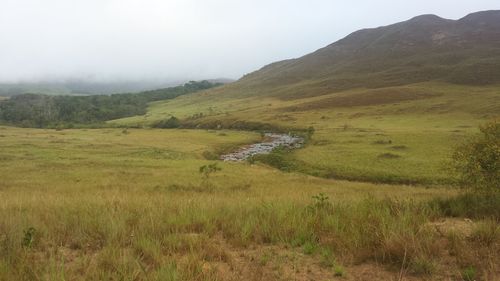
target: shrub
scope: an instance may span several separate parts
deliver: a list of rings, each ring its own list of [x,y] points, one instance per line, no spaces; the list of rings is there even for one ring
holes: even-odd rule
[[[30,227],[22,232],[24,232],[24,235],[22,241],[22,246],[27,248],[31,248],[35,242],[36,230],[34,227]]]
[[[309,210],[310,210],[314,212],[325,211],[329,211],[331,210],[333,206],[329,200],[329,197],[327,196],[323,193],[319,193],[318,195],[311,196],[314,202],[308,206]]]
[[[202,154],[203,157],[207,160],[218,160],[219,158],[218,154],[211,151],[204,151]]]
[[[309,126],[311,127],[308,127],[307,131],[306,131],[308,139],[310,139],[315,132],[315,128],[313,126]]]
[[[334,268],[334,276],[339,277],[343,277],[345,275],[345,271],[343,267],[339,265],[336,265]]]
[[[164,120],[162,120],[153,124],[153,127],[156,128],[165,128],[163,129],[172,128],[178,128],[180,127],[180,123],[179,119],[174,116],[173,116],[168,119]]]
[[[496,192],[500,191],[500,123],[494,121],[480,127],[480,134],[458,147],[453,155],[453,165],[459,176],[460,183],[463,187],[487,193]]]
[[[472,193],[464,193],[452,198],[441,198],[432,200],[430,204],[438,209],[444,216],[477,218],[493,218],[500,219],[500,201],[500,193],[489,195],[480,193],[476,194]]]
[[[294,170],[295,166],[294,162],[286,155],[287,150],[284,148],[278,148],[267,154],[258,154],[253,156],[249,158],[249,163],[253,163],[257,161],[287,172]]]
[[[216,162],[211,164],[205,165],[200,167],[199,170],[199,172],[204,180],[208,180],[211,174],[221,170],[220,166],[219,168]]]
[[[313,243],[307,240],[303,246],[303,250],[304,254],[308,255],[312,255],[316,250],[316,248],[317,246]]]

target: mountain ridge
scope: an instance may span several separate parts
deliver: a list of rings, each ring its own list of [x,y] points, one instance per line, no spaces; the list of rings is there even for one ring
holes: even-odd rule
[[[445,19],[435,15],[421,15],[405,21],[386,26],[358,30],[339,40],[302,57],[275,62],[242,77],[237,83],[259,88],[273,88],[266,92],[271,92],[282,86],[287,86],[313,79],[319,83],[314,86],[324,88],[316,94],[358,87],[376,88],[380,87],[402,85],[434,80],[460,84],[477,85],[500,83],[500,10],[491,10],[470,14],[458,20]]]

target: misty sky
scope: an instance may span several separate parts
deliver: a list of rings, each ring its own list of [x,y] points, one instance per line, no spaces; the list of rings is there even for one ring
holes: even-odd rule
[[[431,13],[447,18],[458,19],[471,12],[500,8],[500,0],[421,0],[417,1],[395,0],[314,0],[301,1],[289,0],[0,0],[0,82],[38,81],[82,78],[94,81],[159,79],[164,80],[217,78],[221,77],[236,78],[274,61],[301,56],[331,43],[358,29],[385,25],[405,20],[417,15]]]

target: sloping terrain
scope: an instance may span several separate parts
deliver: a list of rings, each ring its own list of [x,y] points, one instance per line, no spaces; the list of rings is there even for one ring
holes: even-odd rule
[[[282,130],[314,128],[315,133],[306,148],[292,153],[293,161],[307,173],[329,177],[388,182],[421,183],[444,183],[453,180],[443,168],[454,146],[476,129],[478,125],[500,115],[500,11],[487,11],[469,15],[457,21],[443,19],[436,16],[427,15],[389,26],[358,31],[337,42],[306,56],[269,65],[231,84],[167,101],[151,103],[147,114],[111,121],[110,124],[122,126],[148,126],[175,115],[184,127],[213,128],[228,128],[244,130]]]
[[[290,154],[294,161],[308,173],[320,176],[382,182],[425,183],[444,183],[452,181],[450,173],[444,168],[455,146],[476,130],[479,125],[497,116],[500,111],[500,88],[496,86],[463,86],[444,83],[423,83],[402,86],[374,89],[356,89],[320,96],[285,101],[272,97],[230,99],[216,94],[222,92],[224,87],[201,94],[188,95],[168,101],[162,101],[151,104],[146,115],[116,120],[111,124],[123,126],[147,126],[176,115],[187,127],[216,128],[231,128],[245,130],[279,130],[313,128],[315,132],[307,146]],[[382,157],[387,154],[395,156],[390,158]]]
[[[169,114],[185,119],[196,114],[196,118],[251,110],[256,113],[305,111],[362,106],[377,106],[424,100],[453,100],[446,110],[464,113],[481,113],[492,115],[499,112],[498,104],[492,103],[487,96],[494,96],[498,91],[495,85],[500,84],[500,11],[486,11],[471,14],[459,20],[448,20],[432,15],[419,16],[407,21],[379,28],[360,30],[324,48],[300,58],[273,63],[245,76],[237,82],[199,94],[190,95],[171,102],[153,104],[146,118],[133,118],[124,121],[144,123],[163,118]],[[474,102],[468,109],[469,100],[464,102],[460,99],[477,99],[477,96],[449,96],[465,89],[476,92],[488,89],[483,100]],[[425,106],[410,111],[426,111]],[[252,119],[262,119],[259,115]]]
[[[359,87],[374,88],[408,84],[435,80],[468,85],[482,85],[500,82],[500,11],[489,11],[471,14],[457,21],[443,19],[433,15],[419,16],[404,22],[378,28],[361,30],[353,33],[345,38],[315,52],[300,58],[274,63],[246,76],[240,81],[240,85],[249,85],[261,89],[263,94],[269,94],[286,99],[317,95]],[[291,90],[290,85],[299,86]],[[303,89],[306,80],[307,90]]]

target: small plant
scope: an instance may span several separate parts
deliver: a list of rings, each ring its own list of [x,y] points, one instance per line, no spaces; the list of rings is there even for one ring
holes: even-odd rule
[[[334,276],[338,277],[342,277],[345,276],[345,270],[342,266],[338,265],[335,265],[334,268]]]
[[[423,258],[418,258],[414,260],[411,264],[411,268],[414,273],[417,274],[423,274],[430,275],[434,273],[436,268],[436,265],[433,260],[425,258],[421,257]]]
[[[495,220],[486,220],[476,226],[471,236],[471,240],[472,239],[479,242],[483,245],[487,246],[491,246],[498,241],[500,241],[500,227]]]
[[[202,181],[200,187],[201,188],[205,189],[208,191],[213,191],[214,187],[210,182],[209,180],[211,175],[221,170],[217,163],[214,163],[206,165],[200,167],[199,169],[199,173],[201,174]]]
[[[260,258],[259,263],[262,266],[264,266],[270,261],[271,257],[268,253],[263,254]]]
[[[309,139],[311,138],[315,131],[315,128],[313,126],[309,126],[311,127],[308,127],[307,131],[307,135]]]
[[[316,249],[316,245],[313,243],[309,241],[306,241],[303,246],[303,250],[304,254],[309,255],[313,254],[314,253]]]
[[[179,273],[177,267],[177,265],[173,262],[171,262],[166,265],[159,268],[157,275],[155,279],[156,280],[174,281],[179,280]]]
[[[205,165],[200,167],[199,169],[199,173],[202,175],[202,179],[205,181],[209,179],[210,175],[211,175],[221,170],[217,163],[213,163],[211,164]]]
[[[22,246],[26,248],[31,248],[35,242],[36,230],[34,227],[30,227],[22,232],[24,232],[24,235],[22,241]]]
[[[476,276],[476,271],[474,267],[473,266],[469,266],[463,270],[462,273],[462,278],[466,281],[471,281],[475,280]]]
[[[312,196],[313,202],[313,203],[308,206],[309,209],[313,211],[326,210],[330,209],[332,206],[331,202],[329,201],[329,197],[323,193],[319,193],[319,194]]]
[[[336,262],[335,257],[333,253],[330,249],[326,248],[322,248],[320,253],[321,255],[321,264],[326,267],[330,267],[328,268],[334,267]]]

